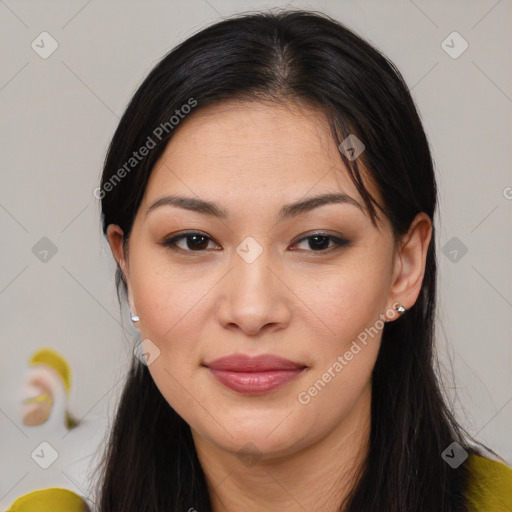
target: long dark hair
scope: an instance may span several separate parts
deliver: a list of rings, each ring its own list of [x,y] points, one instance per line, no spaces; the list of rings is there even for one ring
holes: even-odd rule
[[[396,67],[374,47],[340,23],[320,13],[303,11],[275,11],[238,15],[201,30],[171,51],[156,65],[138,89],[122,117],[109,148],[97,197],[101,198],[103,233],[111,223],[121,226],[126,244],[152,169],[182,119],[201,108],[234,98],[253,101],[296,102],[319,109],[326,114],[333,137],[338,145],[351,133],[365,143],[365,150],[357,160],[341,156],[375,223],[380,211],[390,219],[396,241],[406,232],[417,212],[425,212],[433,222],[437,199],[437,186],[428,142],[418,113],[405,82]],[[435,231],[433,227],[422,287],[416,303],[400,318],[385,325],[380,350],[372,376],[371,430],[368,456],[360,469],[355,487],[342,509],[351,512],[445,512],[466,511],[465,493],[469,471],[464,464],[453,470],[440,455],[455,440],[469,453],[478,453],[447,407],[439,382],[433,346],[436,297],[436,272]],[[153,381],[147,367],[133,357],[99,473],[98,505],[101,512],[212,510],[204,474],[198,459],[188,424],[167,403]],[[378,204],[365,188],[358,165],[362,163],[383,197],[383,204]],[[132,162],[133,152],[144,146],[151,148],[145,157]],[[115,284],[126,292],[126,280],[118,266]]]

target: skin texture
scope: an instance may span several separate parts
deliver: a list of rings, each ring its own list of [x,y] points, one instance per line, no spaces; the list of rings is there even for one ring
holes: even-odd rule
[[[344,166],[323,114],[304,106],[234,101],[197,110],[182,122],[152,172],[130,236],[127,254],[122,254],[122,229],[112,224],[107,233],[112,252],[127,280],[131,310],[141,318],[137,325],[143,340],[149,339],[161,352],[148,369],[165,399],[190,425],[198,455],[205,473],[215,511],[308,510],[335,511],[352,484],[356,468],[365,455],[370,426],[371,374],[380,345],[381,329],[333,376],[306,404],[298,400],[352,345],[357,336],[386,315],[393,322],[392,305],[397,302],[409,309],[420,294],[432,224],[426,214],[420,212],[395,251],[390,223],[383,216],[376,230],[366,212],[350,204],[327,204],[293,218],[278,222],[277,213],[282,206],[325,192],[346,193],[365,207]],[[259,397],[240,394],[219,384],[201,363],[234,353],[279,355],[308,366],[297,379]],[[227,210],[230,218],[222,219],[176,207],[163,205],[147,213],[148,206],[169,193],[214,201]],[[163,246],[161,242],[190,230],[198,230],[208,237],[198,252],[184,237],[176,243],[181,250]],[[254,237],[263,252],[250,264],[235,251],[246,237]],[[332,250],[334,242],[327,238],[321,251],[307,238],[317,231],[349,240],[351,244]],[[379,192],[367,181],[370,193],[382,204]]]

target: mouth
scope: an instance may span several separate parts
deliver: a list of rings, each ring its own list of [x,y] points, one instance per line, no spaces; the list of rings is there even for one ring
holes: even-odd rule
[[[217,382],[230,389],[242,394],[260,394],[270,392],[295,379],[306,370],[307,365],[272,355],[264,355],[253,357],[242,354],[235,354],[209,362],[203,363]]]

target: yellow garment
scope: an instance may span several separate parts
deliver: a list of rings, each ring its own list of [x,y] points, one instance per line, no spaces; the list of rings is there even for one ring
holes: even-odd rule
[[[470,454],[467,460],[463,464],[469,464],[471,475],[466,495],[469,501],[468,508],[469,512],[508,512],[512,511],[512,468],[505,465],[500,462],[476,455]]]
[[[84,500],[77,494],[67,489],[54,487],[33,491],[21,496],[14,501],[6,512],[89,512],[89,508]]]
[[[469,464],[471,473],[467,495],[469,501],[468,512],[512,512],[512,468],[498,462],[471,453],[464,464]],[[89,508],[81,497],[67,489],[59,488],[48,488],[31,492],[22,496],[15,500],[7,512],[88,512]]]

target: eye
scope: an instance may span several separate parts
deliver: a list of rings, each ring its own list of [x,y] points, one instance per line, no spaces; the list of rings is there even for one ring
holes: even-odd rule
[[[350,241],[335,236],[327,233],[318,232],[303,238],[296,243],[295,245],[305,242],[307,242],[307,246],[314,252],[331,252],[341,247],[350,245]],[[332,245],[329,245],[329,242],[332,242]]]
[[[174,250],[177,249],[188,252],[203,252],[208,246],[209,241],[213,241],[210,237],[200,232],[187,232],[175,237],[163,241],[161,244]],[[183,241],[181,246],[178,244]]]
[[[204,252],[208,249],[209,243],[214,241],[210,237],[200,232],[192,232],[192,231],[164,240],[161,244],[173,250],[179,250],[187,252]],[[309,252],[318,252],[329,253],[341,247],[350,245],[349,241],[324,232],[319,232],[300,239],[292,248],[302,243],[307,242],[309,249],[304,249]]]

